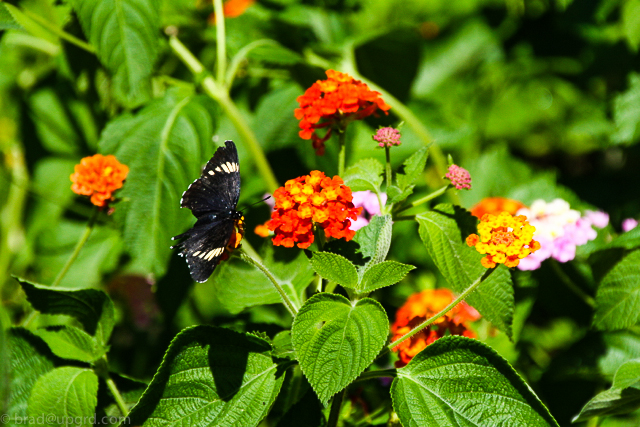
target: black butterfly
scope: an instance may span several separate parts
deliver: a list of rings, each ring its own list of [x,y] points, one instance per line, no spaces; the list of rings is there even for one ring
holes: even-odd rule
[[[181,201],[181,208],[188,207],[197,219],[195,225],[188,231],[172,238],[174,240],[182,238],[187,238],[171,248],[181,248],[179,255],[185,257],[193,279],[199,282],[205,282],[212,273],[219,262],[231,237],[237,226],[243,234],[243,213],[236,210],[240,192],[240,181],[238,157],[236,147],[233,141],[227,140],[224,147],[218,148],[203,170],[201,177],[195,180],[183,194]]]

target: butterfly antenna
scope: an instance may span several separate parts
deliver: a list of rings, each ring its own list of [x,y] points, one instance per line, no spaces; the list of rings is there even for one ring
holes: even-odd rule
[[[254,203],[253,204],[246,207],[245,208],[251,207],[256,205],[267,200],[272,197],[271,195],[267,195],[267,196],[260,200]]]

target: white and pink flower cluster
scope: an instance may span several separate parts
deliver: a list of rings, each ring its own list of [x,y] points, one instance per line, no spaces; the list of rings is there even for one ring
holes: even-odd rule
[[[575,259],[576,247],[596,238],[597,233],[592,227],[603,228],[609,224],[609,216],[605,212],[586,211],[583,217],[579,211],[570,208],[569,202],[558,198],[549,203],[542,200],[537,200],[533,202],[530,208],[521,208],[516,215],[525,215],[536,230],[533,237],[541,244],[541,249],[520,261],[518,268],[522,270],[535,270],[541,266],[541,262],[548,258],[553,258],[562,263]]]
[[[350,229],[355,231],[367,225],[373,216],[381,214],[380,205],[384,206],[387,200],[387,196],[386,193],[380,193],[380,200],[378,200],[378,196],[372,191],[367,190],[365,191],[359,191],[353,192],[353,198],[352,202],[356,208],[363,207],[362,211],[355,221],[351,222]]]

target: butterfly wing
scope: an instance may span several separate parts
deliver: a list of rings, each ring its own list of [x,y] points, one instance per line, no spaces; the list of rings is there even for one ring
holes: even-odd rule
[[[237,149],[233,141],[227,140],[224,147],[218,148],[213,156],[207,163],[200,178],[196,179],[183,194],[181,201],[181,207],[189,208],[196,217],[207,214],[227,211],[231,209],[235,210],[239,199],[240,189],[240,179]]]
[[[180,255],[185,257],[193,279],[199,282],[205,282],[215,269],[234,230],[235,220],[229,216],[229,212],[235,212],[239,198],[240,190],[240,182],[238,156],[235,144],[228,139],[223,147],[218,148],[213,156],[206,165],[200,178],[196,179],[183,194],[181,201],[181,207],[189,208],[197,219],[196,224],[188,231],[171,239],[174,240],[184,238],[184,240],[171,248],[182,248]]]
[[[178,255],[185,257],[192,277],[196,282],[205,282],[211,275],[218,263],[231,236],[234,231],[235,224],[233,219],[227,218],[220,220],[206,221],[210,218],[206,217],[201,220],[197,221],[193,228],[181,235],[174,237],[174,239],[186,237],[186,239],[174,247],[183,249]]]

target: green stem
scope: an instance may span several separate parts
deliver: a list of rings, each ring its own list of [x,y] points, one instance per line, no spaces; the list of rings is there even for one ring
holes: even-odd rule
[[[345,393],[346,393],[346,388],[334,396],[332,401],[329,418],[328,420],[327,427],[336,427],[338,423],[341,408]]]
[[[90,53],[95,54],[96,52],[93,46],[64,31],[45,19],[38,15],[31,12],[31,11],[25,9],[21,9],[23,13],[42,27],[53,34],[66,41]]]
[[[269,192],[273,193],[279,186],[274,174],[256,137],[244,117],[230,98],[226,90],[222,87],[210,76],[205,76],[201,82],[204,92],[213,99],[217,101],[230,119],[239,134],[249,150],[252,154],[259,172],[261,175]],[[204,75],[205,71],[204,67],[192,53],[174,36],[169,38],[169,45],[175,53],[198,79]]]
[[[345,168],[346,146],[346,129],[339,133],[339,144],[338,167],[338,176],[343,177]]]
[[[416,200],[410,204],[403,207],[395,213],[400,213],[407,210],[420,205],[429,201],[445,193],[445,192],[449,187],[449,183],[435,191],[421,198]]]
[[[216,28],[216,52],[217,56],[216,71],[216,79],[219,84],[226,87],[225,76],[227,66],[226,63],[226,44],[225,21],[222,0],[213,0],[213,5],[215,14]]]
[[[51,288],[57,287],[68,271],[71,266],[77,258],[81,250],[89,238],[93,229],[99,213],[99,208],[95,207],[83,234],[77,243],[71,255],[50,286]],[[22,323],[22,327],[28,327],[34,319],[38,316],[38,312],[34,310],[30,314]]]
[[[394,378],[397,376],[397,371],[394,367],[389,369],[375,370],[365,372],[358,377],[354,382],[359,381],[363,381],[375,378],[389,377]]]
[[[108,375],[105,379],[107,385],[115,400],[117,405],[123,416],[127,417],[128,413],[128,409],[126,404],[115,383],[112,378]]]
[[[415,327],[409,332],[387,346],[387,350],[391,350],[401,343],[410,338],[437,320],[442,317],[458,304],[461,301],[478,287],[483,281],[487,279],[496,268],[486,269],[483,275],[474,282],[450,304],[438,313]]]
[[[386,165],[386,174],[387,190],[392,184],[392,173],[390,155],[390,147],[385,145]]]
[[[251,257],[241,248],[239,254],[242,260],[252,265],[261,270],[264,275],[270,280],[276,289],[282,300],[285,306],[294,318],[296,315],[298,310],[286,294],[276,279],[272,274],[261,262],[256,259]]]
[[[552,267],[561,280],[571,291],[588,305],[593,308],[595,308],[595,302],[593,298],[587,294],[578,286],[574,283],[568,275],[564,272],[559,264],[555,259],[550,259]]]

